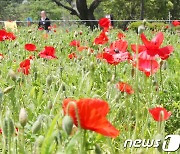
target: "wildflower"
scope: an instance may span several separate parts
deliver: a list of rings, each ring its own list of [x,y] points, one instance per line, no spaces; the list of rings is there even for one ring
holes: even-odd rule
[[[98,99],[88,98],[84,98],[86,99],[81,99],[77,101],[76,100],[66,99],[63,102],[63,108],[65,115],[69,115],[73,120],[73,122],[77,127],[78,125],[78,117],[76,117],[76,113],[77,113],[79,117],[80,123],[81,128],[88,130],[94,131],[101,134],[105,136],[109,136],[110,137],[115,138],[119,135],[119,131],[107,120],[106,116],[109,111],[109,108],[108,103],[102,100]],[[69,102],[71,102],[73,101],[77,107],[77,111],[74,105]],[[67,109],[68,105],[70,107]],[[67,112],[68,109],[68,114]]]

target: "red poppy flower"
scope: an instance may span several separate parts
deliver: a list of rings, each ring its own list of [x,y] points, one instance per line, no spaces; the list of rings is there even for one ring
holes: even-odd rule
[[[45,29],[43,27],[40,27],[37,29],[41,31]]]
[[[105,48],[103,53],[98,54],[97,57],[97,58],[104,59],[110,64],[112,65],[116,65],[120,63],[121,62],[128,60],[130,56],[130,53],[126,51],[128,46],[127,41],[121,40],[120,40],[113,42],[110,46],[110,48]]]
[[[161,107],[157,107],[149,109],[149,111],[155,121],[163,121],[168,120],[171,115],[171,114],[170,110],[169,113],[165,108]]]
[[[169,27],[169,25],[167,25],[166,24],[165,29],[168,29]]]
[[[57,59],[57,57],[55,55],[55,48],[51,46],[45,46],[45,49],[39,53],[39,55],[41,58],[50,59]]]
[[[99,36],[95,38],[94,43],[97,45],[101,44],[102,45],[108,42],[109,39],[108,38],[105,32],[103,32],[105,31],[101,32]]]
[[[115,42],[111,43],[110,47],[111,48],[109,49],[114,51],[118,49],[119,52],[126,52],[127,51],[128,43],[127,41],[123,40],[116,40],[118,41],[113,41]]]
[[[107,30],[107,28],[108,30],[111,25],[111,23],[110,19],[106,18],[101,18],[99,21],[99,26]]]
[[[133,88],[128,84],[124,82],[120,82],[116,84],[117,88],[122,92],[126,92],[128,94],[133,94],[134,92]]]
[[[6,32],[3,28],[1,31],[0,29],[0,41],[4,41],[6,38]]]
[[[162,60],[163,58],[163,60],[168,58],[171,53],[173,52],[174,48],[170,45],[166,46],[162,48],[160,48],[161,45],[163,41],[164,37],[163,33],[161,32],[159,32],[151,41],[147,40],[146,36],[142,33],[141,36],[141,38],[145,46],[143,48],[141,45],[141,49],[142,51],[140,52],[148,52],[146,53],[152,57],[156,56],[158,55]],[[135,47],[133,50],[135,49],[135,51],[136,51]],[[134,44],[133,46],[135,46]]]
[[[117,36],[118,36],[119,39],[123,39],[125,36],[126,35],[121,32],[119,32]]]
[[[180,21],[176,20],[175,19],[172,23],[173,26],[176,27],[180,25]]]
[[[33,44],[25,44],[25,49],[29,51],[36,51],[36,46]]]
[[[74,40],[70,42],[70,46],[79,47],[80,47],[80,41]]]
[[[77,58],[76,54],[74,52],[68,55],[69,60],[70,59],[72,59]]]
[[[156,60],[152,60],[139,58],[138,62],[139,64],[138,69],[143,72],[144,72],[147,77],[151,76],[151,75],[156,73],[158,71],[159,67],[159,65],[157,61]],[[134,64],[135,68],[137,65],[136,61]]]
[[[30,74],[29,73],[30,65],[30,59],[26,59],[20,63],[20,69],[19,67],[18,72],[21,72],[25,74],[26,75]]]
[[[8,40],[12,40],[16,39],[16,36],[11,32],[7,32],[7,31],[3,29],[1,30],[0,31],[0,41]]]
[[[80,51],[80,52],[89,48],[85,46],[80,46],[79,48],[78,46],[78,51]]]
[[[106,52],[104,52],[103,55],[103,60],[104,58],[107,62],[108,63],[112,65],[117,65],[121,62],[123,62],[127,60],[128,60],[129,56],[129,53],[127,52],[123,52],[125,53],[121,52],[113,54]]]
[[[33,55],[29,56],[29,59],[32,60],[36,57],[35,56],[31,56]]]
[[[4,58],[3,54],[0,54],[0,60]]]
[[[69,113],[66,113],[68,103],[72,101],[77,105],[77,111],[79,116],[81,129],[82,128],[88,130],[94,131],[101,134],[105,136],[109,136],[110,137],[115,138],[119,135],[119,131],[107,120],[106,116],[109,111],[109,107],[107,102],[104,101],[99,99],[94,99],[89,98],[85,99],[81,99],[77,101],[69,99],[65,99],[63,103],[63,109],[65,114],[67,114],[72,117],[73,121],[76,126],[78,126],[78,123],[74,106],[71,104],[69,104]]]
[[[7,32],[6,37],[7,40],[15,40],[16,38],[16,36],[11,32]]]

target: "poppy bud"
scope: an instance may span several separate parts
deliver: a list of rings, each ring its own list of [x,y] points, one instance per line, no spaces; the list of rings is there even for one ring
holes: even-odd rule
[[[46,84],[49,88],[52,83],[53,78],[50,76],[48,76],[46,80]]]
[[[164,119],[164,112],[162,110],[160,113],[160,119]]]
[[[41,122],[38,118],[37,122],[36,120],[32,127],[32,133],[35,134],[41,129]]]
[[[111,82],[114,82],[115,80],[115,74],[113,74],[111,80]]]
[[[65,132],[69,135],[71,134],[72,129],[73,125],[73,121],[71,117],[66,115],[67,116],[64,116],[62,123],[62,127]]]
[[[95,67],[94,62],[92,62],[90,63],[90,67],[92,71],[93,73],[95,69]]]
[[[0,105],[2,101],[3,93],[1,89],[0,88]]]
[[[140,25],[138,28],[138,34],[142,34],[145,30],[145,29],[144,25]]]
[[[29,28],[28,33],[32,33],[32,30],[30,29]]]
[[[11,91],[14,87],[15,86],[10,86],[6,88],[5,88],[3,92],[5,94]]]
[[[96,143],[95,148],[95,154],[101,154],[102,153],[100,148]]]
[[[7,116],[4,120],[3,126],[3,130],[4,136],[8,138],[9,137],[11,137],[14,133],[14,126],[13,122],[11,118],[7,118]]]
[[[12,70],[10,69],[8,73],[8,76],[14,81],[16,81],[17,75],[16,77],[16,73]]]
[[[48,104],[48,108],[51,109],[52,109],[53,105],[51,101],[49,101]]]
[[[78,36],[78,32],[76,30],[74,33],[74,37],[77,37]]]
[[[44,140],[44,136],[41,135],[36,139],[35,144],[39,147],[41,147]]]
[[[54,140],[55,140],[57,144],[60,142],[62,137],[60,131],[54,131],[52,135]]]
[[[65,91],[66,91],[66,88],[64,84],[62,86],[62,90]]]
[[[146,25],[147,21],[145,18],[143,21],[143,25]]]
[[[110,82],[107,82],[107,87],[109,88],[111,84]]]
[[[135,73],[135,69],[133,67],[131,71],[131,76],[134,77]]]
[[[14,47],[16,47],[20,44],[16,42],[15,42],[14,45]]]
[[[25,108],[21,108],[19,115],[19,121],[22,127],[24,127],[26,125],[28,116],[26,111]]]

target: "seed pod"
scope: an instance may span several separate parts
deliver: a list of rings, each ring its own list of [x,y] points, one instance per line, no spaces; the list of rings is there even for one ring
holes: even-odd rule
[[[64,84],[62,86],[62,90],[65,91],[66,91],[66,88]]]
[[[101,154],[102,153],[100,148],[96,143],[95,148],[95,154]]]
[[[51,109],[52,109],[53,105],[51,101],[49,101],[48,104],[48,108]]]
[[[35,134],[41,129],[41,122],[38,118],[37,122],[36,120],[32,127],[32,133]]]
[[[58,145],[61,141],[61,137],[62,138],[60,131],[57,130],[53,132],[52,136],[53,138],[56,142]]]
[[[138,28],[138,34],[142,34],[145,30],[145,29],[144,25],[140,25]]]
[[[63,119],[62,123],[62,127],[65,132],[69,135],[71,134],[72,129],[73,125],[73,121],[71,117],[66,115]]]
[[[32,33],[32,30],[30,29],[29,28],[28,33]]]
[[[8,76],[14,81],[16,81],[17,77],[15,72],[14,72],[11,68],[8,73]]]
[[[115,74],[113,74],[111,80],[111,82],[114,82],[115,80]]]
[[[5,94],[9,92],[13,89],[14,89],[14,86],[10,86],[6,88],[5,88],[3,92]]]
[[[24,127],[26,125],[28,118],[27,112],[26,112],[25,108],[21,108],[19,115],[19,121],[22,127]]]
[[[2,101],[3,93],[1,89],[0,88],[0,105]]]
[[[74,33],[74,37],[77,37],[78,36],[78,32],[76,30]]]
[[[52,79],[53,80],[52,76],[48,76],[46,80],[46,84],[49,88],[52,83]]]
[[[95,71],[95,67],[94,62],[91,62],[90,65],[90,67],[93,73]]]
[[[9,137],[11,137],[14,133],[14,126],[13,122],[11,118],[7,118],[7,116],[4,120],[3,126],[3,130],[4,136],[8,138]]]
[[[41,147],[44,140],[44,136],[41,135],[36,139],[35,144],[39,147]]]

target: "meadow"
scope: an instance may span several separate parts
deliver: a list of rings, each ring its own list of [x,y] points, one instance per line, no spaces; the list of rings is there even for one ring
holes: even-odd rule
[[[40,153],[45,154],[52,153],[90,153],[125,154],[132,153],[147,154],[166,153],[160,148],[134,148],[124,147],[124,142],[128,139],[163,139],[166,135],[173,134],[180,134],[180,120],[179,116],[180,106],[180,37],[177,33],[170,30],[161,29],[164,36],[162,47],[169,45],[173,46],[174,49],[167,59],[157,58],[158,68],[155,72],[147,70],[150,74],[149,76],[142,71],[137,69],[132,61],[133,52],[130,44],[143,44],[139,35],[134,31],[130,29],[124,32],[119,29],[113,28],[106,32],[108,39],[102,44],[95,44],[94,39],[101,33],[101,29],[98,28],[93,31],[84,26],[75,25],[70,27],[55,27],[51,32],[47,34],[42,30],[37,30],[36,24],[29,27],[19,27],[17,32],[13,32],[17,39],[0,41],[0,82],[0,148],[3,153]],[[103,58],[98,54],[103,52],[105,47],[109,47],[116,40],[128,41],[127,51],[132,57],[124,60],[118,61],[118,64],[107,63],[108,59]],[[165,120],[155,120],[148,110],[160,106],[172,114]],[[82,106],[82,115],[78,112],[81,110],[75,102],[84,98],[84,102],[97,102],[101,100],[106,107],[93,106]],[[101,130],[97,125],[101,125],[100,117],[101,111],[109,121],[108,130],[117,129],[108,133],[108,131]],[[40,53],[46,46],[50,46],[55,48],[55,54],[53,57],[45,58]],[[147,29],[143,32],[150,41],[159,31]],[[80,116],[84,116],[84,120],[90,123],[90,128],[85,129],[82,125]],[[29,51],[25,48],[25,44],[33,43],[37,48],[33,51]],[[66,98],[70,98],[69,108],[63,111],[64,103]],[[29,58],[30,65],[25,68],[21,62]],[[128,84],[127,88],[116,86],[119,82]],[[75,115],[74,122],[78,126],[72,125],[72,115]],[[73,113],[68,116],[63,115],[69,111]],[[161,118],[163,118],[165,113],[161,112]],[[118,38],[118,33],[124,36]],[[138,55],[137,51],[134,55]]]

